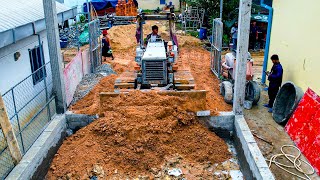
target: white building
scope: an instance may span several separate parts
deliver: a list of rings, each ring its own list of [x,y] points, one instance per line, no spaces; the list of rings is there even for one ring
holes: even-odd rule
[[[0,13],[0,92],[5,94],[5,92],[31,74],[39,68],[37,65],[32,65],[32,62],[38,62],[41,67],[41,58],[31,57],[31,52],[35,53],[35,51],[39,50],[39,44],[43,44],[44,63],[49,62],[49,56],[47,43],[47,37],[44,17],[42,0],[1,0]],[[59,23],[74,17],[76,15],[76,11],[57,2],[56,4]],[[40,41],[39,43],[38,35],[40,36]]]
[[[138,4],[139,4],[139,8],[143,9],[154,10],[158,8],[158,6],[161,10],[163,8],[165,4],[169,4],[171,1],[174,6],[175,6],[175,10],[180,10],[180,0],[137,0]]]
[[[42,0],[1,0],[0,13],[0,92],[3,97],[9,117],[15,131],[20,147],[24,154],[42,131],[42,129],[55,112],[53,97],[50,101],[52,90],[52,77],[48,47],[48,43],[45,22]],[[3,134],[0,130],[0,179],[4,178],[12,168],[6,152],[7,150]],[[56,3],[57,8],[58,22],[60,23],[73,17],[77,14],[76,9],[69,8],[59,3]],[[23,137],[23,143],[20,142]]]

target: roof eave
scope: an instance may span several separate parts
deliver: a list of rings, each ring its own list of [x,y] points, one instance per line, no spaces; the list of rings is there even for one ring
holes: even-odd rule
[[[40,20],[33,22],[14,28],[1,32],[0,33],[1,40],[0,43],[0,48],[16,43],[18,41],[38,33],[46,29],[45,20],[46,19],[40,19]],[[66,20],[73,18],[77,15],[77,8],[75,7],[73,8],[63,12],[58,13],[57,16],[58,23],[60,23]]]

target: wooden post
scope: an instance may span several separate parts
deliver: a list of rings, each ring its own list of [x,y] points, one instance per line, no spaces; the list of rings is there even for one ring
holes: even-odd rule
[[[13,161],[13,162],[16,166],[20,161],[22,159],[22,155],[14,132],[8,116],[7,113],[4,102],[2,98],[2,96],[0,93],[0,122],[1,128],[3,132],[5,138],[7,142],[9,150],[11,154]]]
[[[245,98],[245,94],[246,74],[246,68],[247,58],[249,39],[250,24],[252,0],[240,0],[239,10],[238,27],[238,34],[237,53],[236,58],[237,56],[236,65],[235,80],[234,93],[233,110],[236,116],[237,115],[243,115],[243,106]]]

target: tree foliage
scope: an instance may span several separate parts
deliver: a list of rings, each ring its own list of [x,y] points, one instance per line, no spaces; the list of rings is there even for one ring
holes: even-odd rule
[[[218,18],[220,14],[220,0],[185,0],[188,5],[203,8],[206,10],[207,14],[210,18]],[[236,14],[237,16],[237,9],[239,5],[239,0],[224,0],[223,5],[223,16],[222,18],[226,20],[230,20],[230,18],[235,18],[231,15],[233,14]]]

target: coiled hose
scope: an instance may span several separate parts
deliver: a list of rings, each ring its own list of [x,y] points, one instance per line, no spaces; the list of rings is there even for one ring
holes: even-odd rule
[[[309,176],[310,175],[314,174],[315,171],[313,167],[307,162],[301,159],[300,160],[301,152],[296,146],[290,145],[283,145],[281,148],[281,150],[282,154],[278,154],[274,155],[268,160],[266,161],[269,161],[269,169],[273,163],[278,167],[294,176],[307,180],[311,180]],[[291,165],[286,165],[278,162],[276,158],[280,157],[283,156],[293,164]],[[286,148],[290,148],[290,147],[295,149],[298,151],[298,155],[297,156],[293,156],[295,155],[285,153],[284,150]],[[304,177],[286,169],[287,168],[295,169],[305,175],[305,177]],[[301,167],[302,163],[303,163],[309,166],[311,168],[307,168],[306,170],[303,170]]]

